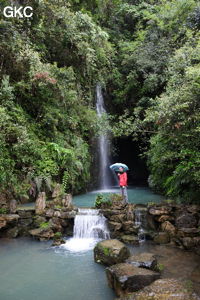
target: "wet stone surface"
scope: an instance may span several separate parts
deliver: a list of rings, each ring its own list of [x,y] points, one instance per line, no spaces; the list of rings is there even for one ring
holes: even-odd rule
[[[129,247],[132,256],[140,255],[146,252],[150,253],[157,258],[158,266],[161,272],[161,278],[166,279],[172,278],[177,279],[181,281],[185,281],[197,294],[199,297],[200,295],[200,256],[192,252],[177,248],[170,245],[156,245],[150,241],[142,244],[138,247]]]

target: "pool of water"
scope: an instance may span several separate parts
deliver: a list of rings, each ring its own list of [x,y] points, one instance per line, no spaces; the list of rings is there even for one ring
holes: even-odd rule
[[[105,272],[105,267],[98,264],[94,263],[93,254],[94,241],[90,250],[79,245],[86,240],[73,241],[79,243],[73,248],[69,247],[70,239],[62,247],[50,247],[51,242],[40,242],[27,238],[20,238],[16,239],[1,239],[0,248],[1,259],[0,260],[0,299],[5,300],[56,300],[80,300],[84,299],[91,300],[115,300],[114,292],[108,287]],[[175,278],[187,283],[188,287],[194,289],[200,296],[200,263],[199,256],[183,250],[164,245],[156,245],[146,241],[139,246],[129,248],[133,254],[144,252],[150,252],[156,255],[160,264],[163,265],[162,278]]]
[[[147,187],[129,187],[128,190],[128,202],[131,203],[141,204],[145,204],[149,202],[153,202],[157,203],[165,199],[162,195],[156,194],[150,189]],[[77,206],[78,207],[93,207],[95,204],[96,195],[101,194],[107,195],[111,193],[120,193],[120,191],[119,187],[113,187],[113,188],[105,190],[100,190],[92,191],[87,193],[74,196],[73,197],[73,204]],[[29,203],[25,204],[19,206],[27,209],[33,206],[34,208],[35,204],[33,201],[32,203]]]
[[[50,248],[51,242],[40,242],[26,238],[19,238],[17,239],[1,239],[0,248],[1,259],[0,260],[0,299],[5,300],[56,300],[79,300],[83,299],[92,300],[111,300],[115,298],[113,291],[107,285],[105,271],[104,267],[95,263],[93,257],[93,250],[83,251],[78,252],[74,251],[70,251],[65,247]]]
[[[162,196],[154,193],[147,187],[129,187],[128,190],[128,199],[129,203],[134,203],[138,204],[140,203],[144,204],[150,202],[154,202],[156,203],[161,201],[166,198]],[[81,207],[90,207],[94,206],[95,200],[97,194],[101,194],[120,193],[120,191],[118,187],[114,188],[105,190],[99,190],[76,196],[73,197],[73,202],[76,206]]]

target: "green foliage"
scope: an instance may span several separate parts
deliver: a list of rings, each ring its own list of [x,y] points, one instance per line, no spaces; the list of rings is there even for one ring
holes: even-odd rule
[[[112,206],[113,203],[121,202],[123,199],[123,197],[119,194],[109,194],[105,195],[101,194],[99,194],[96,196],[95,203],[95,207],[97,208],[101,208],[108,207]]]
[[[96,24],[88,14],[75,9],[75,5],[71,5],[65,1],[38,1],[30,0],[28,4],[34,7],[34,15],[32,19],[2,18],[0,22],[0,37],[1,41],[0,50],[0,118],[0,148],[1,152],[0,165],[0,191],[9,189],[16,197],[30,193],[34,198],[40,190],[51,191],[55,182],[62,183],[66,192],[79,192],[85,189],[90,179],[90,139],[98,129],[96,113],[93,107],[93,93],[96,83],[104,80],[105,76],[111,65],[112,47],[108,40],[108,34]],[[10,2],[6,0],[2,7]]]
[[[165,268],[163,264],[159,263],[157,265],[157,270],[160,272],[162,272],[164,269]]]
[[[0,207],[0,214],[7,214],[8,212],[7,208],[2,207],[1,209]]]
[[[17,197],[29,193],[34,197],[42,190],[50,191],[56,182],[62,183],[65,192],[79,192],[85,189],[90,179],[90,168],[92,160],[90,152],[91,137],[110,128],[109,121],[115,136],[131,136],[140,143],[144,155],[146,155],[151,176],[149,181],[154,188],[171,197],[188,201],[198,201],[200,181],[199,134],[200,109],[199,104],[200,72],[199,40],[200,12],[199,3],[194,0],[138,1],[106,0],[85,1],[81,0],[72,1],[58,0],[40,1],[31,0],[27,3],[34,7],[34,15],[31,19],[4,18],[0,20],[0,143],[1,156],[0,161],[0,193],[7,190]],[[94,90],[97,82],[101,82],[105,87],[107,103],[112,115],[105,117],[98,121],[94,107]],[[96,201],[98,207],[104,201],[110,202],[99,197]],[[11,1],[1,0],[0,9]]]
[[[49,222],[44,222],[40,224],[40,228],[45,229],[47,229],[49,226]]]
[[[108,198],[110,197],[106,195],[106,196],[102,194],[98,194],[96,197],[95,202],[95,207],[98,208],[104,207],[108,207],[112,205],[112,202],[110,198]]]
[[[199,32],[199,3],[193,0],[188,1],[184,0],[159,2],[153,1],[146,3],[140,0],[137,6],[133,4],[129,9],[127,3],[123,8],[135,13],[135,26],[132,30],[133,40],[121,26],[121,36],[126,37],[118,40],[117,45],[119,54],[116,60],[116,67],[110,77],[112,89],[113,104],[117,105],[117,116],[113,117],[113,132],[115,136],[131,136],[142,144],[142,151],[147,157],[150,174],[149,182],[154,189],[161,192],[170,197],[189,202],[194,201],[199,201],[200,184],[199,128],[200,116],[199,97],[200,79]],[[122,114],[122,106],[126,108]]]
[[[109,256],[110,252],[110,249],[106,247],[103,247],[103,252],[105,256]]]
[[[53,239],[56,240],[57,240],[61,239],[62,235],[62,233],[60,232],[56,232],[54,235]]]
[[[200,60],[199,51],[199,44],[198,43],[192,47],[188,44],[176,51],[174,56],[170,62],[170,70],[171,76],[167,86],[166,92],[161,95],[147,112],[145,121],[154,123],[154,126],[158,132],[156,135],[151,138],[150,143],[151,148],[148,152],[149,161],[149,165],[152,172],[152,179],[154,184],[158,186],[169,196],[182,198],[190,202],[198,199],[200,179],[199,133],[200,108],[198,98],[200,90],[200,81],[199,64]]]

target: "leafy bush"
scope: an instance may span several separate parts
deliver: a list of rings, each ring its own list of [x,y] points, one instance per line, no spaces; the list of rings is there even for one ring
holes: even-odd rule
[[[112,205],[112,202],[110,198],[109,197],[102,194],[99,194],[96,196],[95,205],[96,208],[109,207]]]
[[[56,232],[54,235],[53,239],[55,240],[59,240],[62,236],[62,233],[60,232]]]

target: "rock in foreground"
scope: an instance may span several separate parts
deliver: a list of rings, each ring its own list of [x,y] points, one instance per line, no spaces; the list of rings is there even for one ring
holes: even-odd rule
[[[150,284],[155,280],[160,278],[160,274],[147,269],[141,268],[139,268],[127,263],[120,263],[122,264],[117,264],[107,268],[106,273],[108,281],[109,286],[114,289],[117,295],[118,296],[122,296],[127,294],[128,293],[132,292],[137,291]]]
[[[196,294],[189,291],[187,289],[184,285],[184,284],[179,281],[175,279],[159,279],[161,280],[157,280],[153,283],[142,290],[126,297],[122,297],[118,300],[199,300],[199,298]]]
[[[95,246],[94,251],[94,256],[95,262],[103,264],[108,266],[119,263],[123,262],[130,256],[130,252],[128,248],[121,242],[115,239],[110,239],[112,240],[105,240],[100,242]]]
[[[139,253],[141,254],[134,255],[129,257],[125,262],[133,265],[137,267],[148,268],[146,269],[156,270],[157,266],[157,260],[155,256],[151,253]]]

